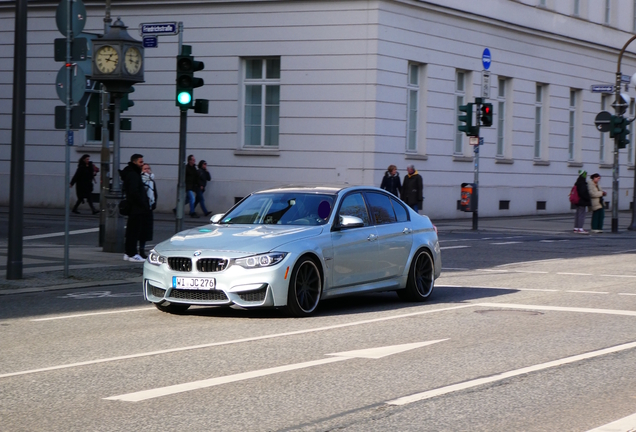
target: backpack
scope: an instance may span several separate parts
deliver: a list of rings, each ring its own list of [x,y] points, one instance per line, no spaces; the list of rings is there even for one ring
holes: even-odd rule
[[[576,185],[574,185],[571,190],[569,197],[570,202],[575,205],[578,204],[579,200],[580,200],[578,192]]]

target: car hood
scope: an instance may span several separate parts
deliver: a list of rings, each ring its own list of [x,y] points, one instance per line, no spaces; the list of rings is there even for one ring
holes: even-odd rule
[[[208,225],[180,232],[176,234],[171,238],[157,245],[156,250],[161,253],[183,251],[190,252],[199,250],[204,251],[217,251],[229,253],[261,253],[276,249],[282,245],[290,242],[300,240],[319,235],[325,228],[321,226],[304,227],[300,226],[288,227],[272,225]]]

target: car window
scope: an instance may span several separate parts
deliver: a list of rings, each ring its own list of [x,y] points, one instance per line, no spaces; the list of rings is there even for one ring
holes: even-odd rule
[[[364,223],[367,227],[370,223],[370,218],[366,207],[365,202],[361,193],[352,193],[344,198],[339,212],[339,216],[354,216],[360,218]]]
[[[404,222],[408,221],[408,213],[406,209],[404,207],[397,199],[391,198],[391,202],[397,218],[398,223],[399,222]]]
[[[397,219],[389,196],[379,193],[367,193],[366,195],[368,199],[370,209],[376,224],[380,225],[383,224],[396,223]]]

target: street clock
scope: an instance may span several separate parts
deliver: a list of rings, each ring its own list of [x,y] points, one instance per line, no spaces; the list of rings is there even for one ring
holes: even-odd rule
[[[143,43],[134,39],[129,35],[123,22],[118,18],[103,37],[93,40],[92,74],[89,78],[104,84],[109,92],[126,93],[134,83],[144,82],[144,50]]]

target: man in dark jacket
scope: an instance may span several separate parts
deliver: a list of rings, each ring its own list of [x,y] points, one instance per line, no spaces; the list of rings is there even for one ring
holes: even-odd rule
[[[201,189],[199,182],[199,175],[197,169],[195,156],[189,155],[187,159],[187,163],[185,173],[186,202],[190,204],[190,216],[194,218],[195,217],[200,217],[195,213],[196,199],[197,194]]]
[[[389,166],[382,180],[380,188],[385,190],[391,193],[397,197],[399,197],[399,193],[401,193],[402,186],[399,174],[395,165],[389,165]]]
[[[583,228],[585,220],[586,208],[591,205],[591,201],[586,178],[588,173],[584,170],[579,170],[579,175],[575,184],[579,199],[578,203],[575,204],[576,208],[575,222],[573,232],[581,234],[588,234],[588,231],[584,230]]]
[[[139,253],[138,246],[139,236],[142,230],[144,221],[148,216],[150,209],[148,198],[141,176],[143,163],[144,165],[143,156],[139,154],[133,154],[127,166],[121,171],[120,175],[123,182],[125,196],[129,203],[130,209],[126,226],[125,237],[125,250],[124,261],[143,262],[144,260]]]
[[[415,169],[413,165],[408,165],[407,170],[408,174],[405,177],[403,181],[401,195],[402,200],[414,210],[418,212],[422,209],[423,197],[423,181],[421,176]]]

